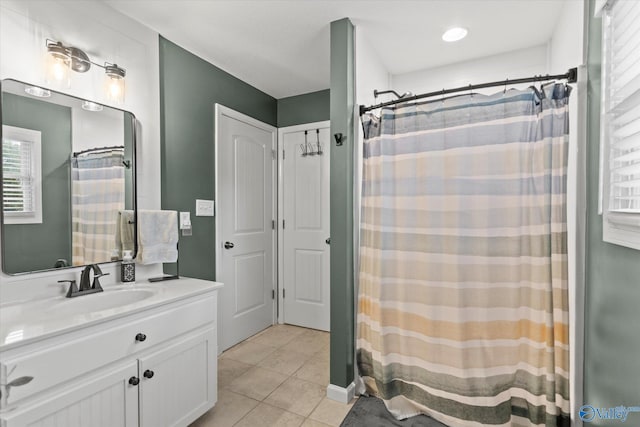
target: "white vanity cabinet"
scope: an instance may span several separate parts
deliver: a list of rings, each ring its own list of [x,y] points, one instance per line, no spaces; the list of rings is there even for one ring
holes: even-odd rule
[[[0,379],[4,385],[20,377],[34,377],[29,383],[11,388],[9,396],[3,396],[4,406],[0,413],[0,427],[139,427],[187,426],[214,405],[217,399],[217,288],[213,288],[198,293],[111,317],[85,327],[73,328],[65,332],[6,349],[0,348]]]
[[[138,371],[140,375],[139,394],[139,418],[141,427],[176,426],[186,426],[213,406],[215,402],[217,380],[216,347],[216,337],[215,330],[209,330],[171,344],[165,348],[138,358]]]
[[[113,367],[98,375],[84,378],[72,386],[48,394],[34,403],[24,405],[2,416],[3,427],[131,427],[138,426],[138,388],[129,384],[129,378],[136,376],[138,371],[137,363],[133,360],[129,362]]]

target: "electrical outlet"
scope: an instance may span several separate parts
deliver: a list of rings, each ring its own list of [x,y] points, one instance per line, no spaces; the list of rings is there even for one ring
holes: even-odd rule
[[[214,216],[214,201],[210,200],[196,199],[196,216]]]

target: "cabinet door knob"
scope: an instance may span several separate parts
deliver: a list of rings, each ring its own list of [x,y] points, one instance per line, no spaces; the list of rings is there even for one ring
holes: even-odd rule
[[[146,336],[146,335],[142,333],[139,333],[135,336],[135,340],[141,342],[145,341],[147,337]]]
[[[226,249],[230,249],[234,248],[234,244],[232,242],[228,242],[228,241],[224,243],[224,248]]]
[[[145,372],[143,374],[144,377],[149,379],[153,377],[154,375],[154,371],[150,370],[145,370]]]
[[[129,384],[133,386],[137,386],[138,385],[140,381],[137,377],[134,376],[130,378],[128,382],[129,382]]]

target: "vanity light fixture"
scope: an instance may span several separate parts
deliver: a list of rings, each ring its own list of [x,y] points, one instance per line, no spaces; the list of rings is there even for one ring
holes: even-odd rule
[[[106,89],[106,98],[110,101],[120,104],[124,103],[125,87],[124,81],[126,74],[126,70],[117,65],[106,62],[102,65],[91,61],[87,54],[79,48],[66,46],[59,42],[47,39],[46,46],[48,55],[47,66],[47,83],[70,86],[70,80],[69,69],[79,73],[85,73],[94,65],[104,69],[105,71]]]
[[[70,85],[69,65],[70,61],[66,48],[59,42],[54,42],[47,39],[47,51],[46,76],[45,78],[47,83],[60,87],[69,87]]]
[[[84,100],[82,104],[82,109],[89,111],[96,112],[102,111],[103,110],[103,106],[99,104],[89,101]]]
[[[457,27],[453,27],[444,32],[442,36],[442,40],[448,42],[453,42],[458,41],[462,39],[467,36],[468,32],[467,28]]]
[[[105,64],[105,75],[107,98],[111,101],[120,104],[124,103],[125,83],[125,79],[126,71],[118,66],[117,64]]]
[[[25,88],[25,92],[30,95],[38,97],[45,98],[51,97],[51,93],[50,90],[44,89],[40,87],[34,86],[28,86]]]

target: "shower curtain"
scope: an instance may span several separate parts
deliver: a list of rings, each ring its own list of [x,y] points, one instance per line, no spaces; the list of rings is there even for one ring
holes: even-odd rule
[[[125,182],[124,149],[113,149],[105,151],[97,151],[80,154],[71,159],[72,165],[72,249],[73,265],[84,265],[110,261],[113,253],[116,248],[116,230],[118,215],[125,207]]]
[[[364,147],[358,310],[357,362],[368,392],[383,399],[391,413],[402,419],[422,412],[450,426],[546,426],[569,425],[569,345],[567,267],[566,178],[568,143],[568,98],[571,89],[562,84],[551,84],[538,89],[512,90],[489,96],[475,94],[382,110],[379,118],[369,113],[363,117]]]

